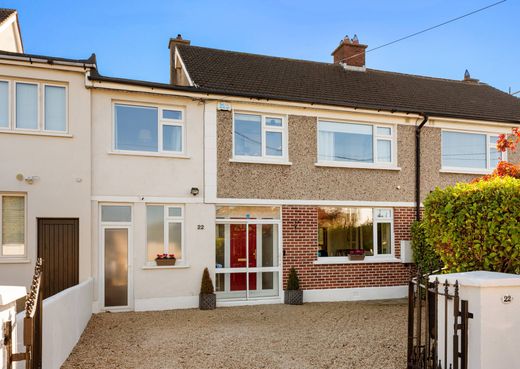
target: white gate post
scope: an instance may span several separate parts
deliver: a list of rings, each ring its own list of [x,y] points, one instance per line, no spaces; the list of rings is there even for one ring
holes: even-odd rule
[[[430,277],[430,281],[439,280],[439,290],[442,292],[446,279],[450,285],[450,293],[453,293],[453,286],[458,280],[460,300],[468,300],[469,312],[473,314],[473,319],[469,319],[468,326],[468,369],[503,369],[520,368],[520,275],[481,271],[438,275]],[[438,352],[444,368],[444,298],[439,295],[438,306],[438,326],[439,347]],[[453,300],[449,300],[449,306],[447,332],[448,338],[448,359],[451,363],[453,325]]]
[[[7,367],[7,357],[6,349],[4,345],[4,323],[10,321],[12,325],[12,344],[13,350],[16,350],[17,335],[16,322],[16,300],[26,296],[26,288],[21,286],[0,286],[0,368],[2,369]]]

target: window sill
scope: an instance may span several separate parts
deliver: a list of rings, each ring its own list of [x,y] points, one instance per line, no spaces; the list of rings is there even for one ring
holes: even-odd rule
[[[316,265],[322,265],[345,264],[361,264],[384,263],[400,263],[403,261],[394,257],[367,257],[363,260],[351,260],[347,257],[320,257],[312,263]]]
[[[442,168],[438,171],[441,173],[461,174],[480,175],[491,174],[493,170],[485,170],[473,169],[453,168]]]
[[[385,170],[396,171],[400,171],[401,169],[402,168],[394,166],[378,165],[368,165],[370,164],[364,165],[358,165],[350,163],[322,162],[319,162],[315,163],[316,168],[317,167],[332,167],[339,168],[362,169]]]
[[[282,165],[291,166],[293,162],[285,161],[277,161],[265,159],[258,159],[238,158],[234,158],[229,160],[229,162],[240,163],[257,164],[278,165]]]
[[[26,264],[31,262],[31,260],[26,258],[16,258],[0,257],[0,264]]]
[[[141,268],[143,270],[152,270],[171,269],[186,269],[190,267],[190,265],[182,264],[183,265],[164,266],[150,265],[146,265]]]
[[[25,135],[36,136],[54,137],[67,138],[72,138],[73,136],[72,134],[66,133],[49,132],[41,131],[33,130],[35,131],[27,130],[16,130],[4,129],[0,129],[0,133],[5,134]]]
[[[142,152],[120,151],[109,151],[108,154],[111,155],[135,156],[146,157],[157,157],[170,158],[187,159],[191,159],[191,156],[183,154],[170,154],[166,153]]]

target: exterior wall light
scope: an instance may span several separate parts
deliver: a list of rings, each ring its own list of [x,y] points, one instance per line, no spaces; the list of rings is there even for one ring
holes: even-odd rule
[[[200,191],[199,192],[199,188],[195,187],[192,187],[190,191],[190,192],[193,196],[197,196],[198,195]]]

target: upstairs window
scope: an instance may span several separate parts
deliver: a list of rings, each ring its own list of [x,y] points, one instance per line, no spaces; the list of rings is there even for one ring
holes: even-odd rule
[[[115,104],[115,136],[114,149],[117,151],[126,151],[149,152],[180,154],[184,152],[184,114],[183,110],[145,106],[119,104]]]
[[[366,124],[320,121],[318,124],[318,162],[325,163],[341,163],[353,166],[362,166],[379,164],[389,166],[395,164],[394,145],[394,128],[391,126],[383,126]]]
[[[47,84],[43,83],[21,82],[0,81],[0,129],[27,131],[59,133],[63,133],[67,132],[67,90],[65,86]],[[14,86],[12,93],[10,85]]]
[[[449,170],[476,170],[489,171],[496,167],[500,160],[505,160],[505,154],[496,150],[496,143],[498,139],[498,135],[494,134],[474,133],[451,131],[442,131],[442,168]]]
[[[282,161],[287,158],[287,154],[284,118],[275,116],[238,113],[234,113],[234,132],[233,136],[234,150],[234,158],[245,158],[252,161],[258,160],[277,161]]]

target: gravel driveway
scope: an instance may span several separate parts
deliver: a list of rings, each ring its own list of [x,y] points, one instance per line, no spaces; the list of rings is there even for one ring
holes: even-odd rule
[[[177,310],[158,312],[103,313],[93,316],[75,349],[62,368],[147,368],[293,368],[298,369],[309,368],[402,369],[406,367],[406,302],[395,301],[321,303],[310,303],[302,306],[266,305],[220,308],[213,311]]]

